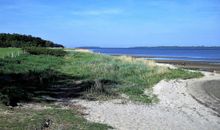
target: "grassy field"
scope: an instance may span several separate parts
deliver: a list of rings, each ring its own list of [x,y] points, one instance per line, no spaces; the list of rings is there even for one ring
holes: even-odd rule
[[[21,49],[17,48],[0,48],[0,58],[9,57],[15,57],[21,54],[22,53]]]
[[[22,54],[18,56],[0,59],[0,82],[1,86],[0,93],[0,100],[3,104],[10,105],[15,105],[19,102],[42,102],[49,106],[48,100],[44,98],[45,96],[55,98],[81,98],[101,100],[115,98],[121,98],[122,93],[128,96],[130,100],[145,103],[151,103],[157,101],[156,96],[152,94],[152,87],[157,83],[163,79],[169,80],[179,78],[183,79],[196,78],[203,76],[200,72],[192,72],[180,69],[170,69],[162,67],[158,67],[153,61],[149,61],[142,59],[137,59],[124,56],[116,57],[87,52],[81,52],[70,50],[68,50],[68,54],[63,57],[59,57],[48,55],[38,55]],[[76,109],[59,109],[53,106],[49,109],[36,110],[32,109],[22,109],[17,108],[13,109],[0,105],[0,129],[15,129],[38,128],[41,126],[44,119],[50,118],[54,123],[51,127],[51,129],[57,129],[60,127],[64,127],[67,129],[109,129],[106,125],[88,122],[78,113]],[[0,49],[1,56],[4,56],[12,52],[20,52],[20,49],[9,48],[7,49]],[[147,94],[143,93],[146,89],[150,92]],[[49,102],[54,102],[50,100]]]

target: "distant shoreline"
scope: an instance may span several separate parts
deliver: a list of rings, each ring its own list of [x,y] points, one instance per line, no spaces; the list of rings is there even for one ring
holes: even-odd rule
[[[190,57],[184,57],[168,56],[150,56],[146,55],[145,57],[145,55],[141,56],[135,55],[126,55],[129,56],[137,58],[145,58],[150,60],[165,61],[179,61],[194,62],[199,62],[204,63],[215,64],[219,63],[220,65],[220,61],[208,60],[203,59],[205,60],[192,60],[192,59],[190,60],[182,60],[182,58],[188,58],[190,59]],[[115,56],[120,56],[125,54],[106,54],[108,55]]]
[[[220,73],[220,64],[217,64],[213,62],[205,61],[195,61],[179,60],[161,60],[151,59],[154,61],[158,63],[170,64],[180,68],[188,69],[197,70],[203,71],[214,72]],[[137,56],[127,55],[135,58],[157,58],[154,56]],[[120,55],[111,55],[114,56],[122,56]]]
[[[76,47],[74,48],[81,49],[128,49],[143,48],[199,48],[197,47],[202,48],[220,48],[220,46],[144,46],[130,47],[94,47],[96,46],[92,47],[93,46],[89,47]]]
[[[174,60],[172,58],[176,58],[175,56],[148,56],[142,55],[144,56],[131,55],[127,54],[127,55],[135,58],[146,58],[146,60],[152,60],[158,63],[169,64],[173,65],[179,68],[189,69],[203,71],[213,72],[220,73],[220,62],[208,61],[201,61],[185,60],[179,60],[178,58],[186,58],[184,57],[178,57],[177,56],[177,60]],[[101,53],[101,54],[109,55],[114,56],[121,56],[126,54],[113,54]],[[156,58],[168,58],[165,60],[159,60]],[[91,50],[92,52],[92,49],[82,49],[85,50]],[[173,60],[166,60],[170,58]],[[96,53],[100,53],[101,52],[94,52]]]
[[[142,58],[159,61],[180,61],[193,62],[197,62],[196,64],[200,63],[211,64],[219,64],[220,66],[220,47],[218,46],[159,46],[157,47],[140,47],[120,48],[110,48],[90,47],[87,48],[85,46],[84,49],[87,49],[95,52],[98,53],[115,56],[120,55],[126,55],[131,56],[137,58]]]
[[[158,63],[161,63],[170,64],[174,65],[180,68],[189,69],[198,70],[202,71],[215,72],[220,73],[220,65],[218,64],[213,64],[209,62],[193,61],[187,61],[175,60],[177,61],[173,60],[154,60]]]

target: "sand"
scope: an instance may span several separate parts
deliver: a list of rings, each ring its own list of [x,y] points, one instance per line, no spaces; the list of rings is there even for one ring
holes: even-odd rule
[[[187,84],[190,86],[192,86],[188,89],[189,95],[190,93],[192,97],[200,103],[212,109],[217,112],[217,116],[219,116],[220,118],[220,79],[219,75],[214,75],[212,76],[207,76],[201,79],[197,79],[196,82],[192,81]]]
[[[202,61],[186,61],[178,60],[180,61],[176,60],[154,60],[158,63],[173,65],[179,68],[190,69],[204,71],[215,72],[220,73],[220,64],[213,63]]]
[[[160,101],[159,103],[150,105],[135,103],[129,101],[123,100],[99,101],[74,100],[73,99],[71,103],[81,105],[87,108],[83,111],[88,114],[84,117],[91,121],[108,124],[118,130],[220,130],[220,120],[218,111],[210,107],[219,107],[215,106],[208,107],[207,103],[214,98],[218,100],[219,95],[214,93],[214,97],[213,98],[213,94],[206,94],[211,92],[206,89],[204,84],[208,82],[210,84],[211,81],[216,81],[213,86],[213,91],[217,87],[220,80],[220,75],[206,72],[204,77],[200,79],[180,80],[162,81],[157,84],[154,88],[154,92],[158,97]],[[197,92],[197,89],[202,90]],[[209,95],[207,96],[200,96],[202,95]],[[205,100],[207,97],[210,99]]]

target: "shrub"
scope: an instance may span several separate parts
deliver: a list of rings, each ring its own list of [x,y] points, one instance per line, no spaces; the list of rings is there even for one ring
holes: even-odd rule
[[[35,47],[27,47],[23,48],[24,51],[30,54],[37,55],[46,55],[61,56],[59,57],[65,56],[67,52],[62,49],[51,49],[47,48]]]
[[[0,95],[0,101],[4,104],[10,106],[17,106],[17,103],[21,100],[28,100],[29,98],[28,99],[28,94],[22,89],[18,87],[12,86],[10,87],[6,87],[1,90]]]

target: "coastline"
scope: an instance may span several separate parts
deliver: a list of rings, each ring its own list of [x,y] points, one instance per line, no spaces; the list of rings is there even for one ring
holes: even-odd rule
[[[152,130],[157,129],[172,129],[187,130],[191,129],[196,130],[205,130],[209,129],[216,130],[220,129],[220,122],[219,113],[210,108],[206,106],[206,102],[202,103],[198,102],[199,99],[192,97],[198,94],[205,94],[195,91],[199,88],[192,89],[193,85],[202,81],[209,81],[213,79],[220,80],[220,75],[207,72],[203,72],[205,76],[199,79],[191,79],[185,80],[177,79],[169,81],[162,80],[154,86],[153,92],[157,95],[159,99],[159,103],[149,105],[137,103],[132,102],[124,100],[97,101],[77,100],[72,100],[72,103],[80,105],[84,107],[85,118],[91,121],[108,124],[114,127],[114,129],[121,130],[129,130],[138,129],[143,130],[148,129]]]
[[[213,88],[210,83],[214,80],[219,82],[212,84],[220,89],[218,86],[220,79],[220,66],[206,62],[188,61],[171,61],[154,60],[158,65],[171,68],[182,68],[192,70],[197,70],[201,71],[204,75],[204,77],[197,79],[190,79],[186,80],[178,79],[167,81],[163,80],[154,86],[153,90],[154,94],[158,96],[159,100],[159,103],[149,105],[138,103],[131,102],[125,99],[119,99],[107,101],[98,101],[76,100],[72,100],[72,103],[75,104],[80,105],[86,108],[82,111],[85,113],[85,118],[91,121],[99,123],[104,123],[114,127],[114,128],[119,130],[130,129],[174,129],[188,130],[189,129],[200,130],[213,129],[220,129],[220,106],[214,104],[220,99],[216,99],[212,97],[212,90],[206,90],[205,87],[209,87]],[[208,85],[204,85],[204,83],[208,83]],[[139,56],[134,58],[140,58]]]
[[[173,65],[179,68],[189,69],[194,70],[204,71],[213,72],[220,73],[220,64],[214,64],[209,62],[199,61],[192,61],[176,60],[153,60],[158,63],[169,64]]]
[[[220,63],[217,64],[213,62],[205,61],[197,61],[181,60],[166,60],[150,59],[146,59],[149,58],[166,58],[164,57],[146,56],[137,56],[127,55],[125,56],[130,56],[136,58],[143,58],[147,60],[152,60],[156,62],[156,63],[163,64],[167,64],[172,65],[176,67],[181,68],[193,70],[204,71],[211,72],[220,73]],[[114,56],[123,56],[121,55],[111,55]],[[165,57],[168,58],[174,58],[172,57]]]
[[[164,60],[155,60],[155,61],[158,65],[165,66],[171,68],[182,68],[190,70],[196,70],[202,72],[204,75],[204,77],[196,79],[189,80],[189,82],[187,82],[187,91],[191,96],[194,99],[199,103],[215,111],[217,116],[220,117],[220,65],[212,64],[207,62],[189,61],[184,61],[178,60],[180,61],[176,61],[168,60],[170,61]]]

